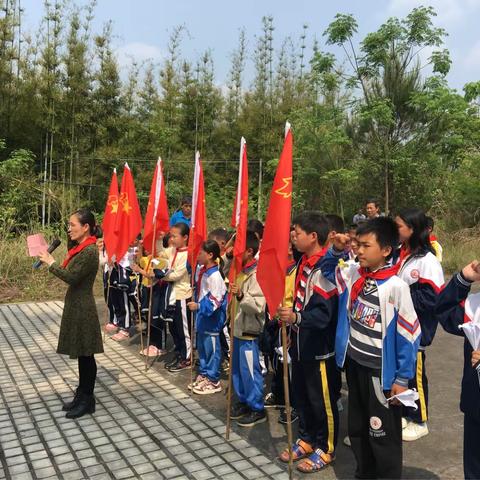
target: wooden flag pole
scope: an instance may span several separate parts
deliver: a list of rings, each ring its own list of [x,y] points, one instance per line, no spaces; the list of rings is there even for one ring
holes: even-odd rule
[[[230,337],[229,360],[229,372],[227,390],[227,409],[226,428],[226,432],[225,436],[226,440],[229,440],[231,425],[231,414],[232,392],[232,372],[233,362],[234,340],[234,327],[235,317],[233,309],[233,302],[231,301],[229,306],[230,320]],[[236,260],[234,256],[231,263],[233,263],[230,268],[234,268],[234,274],[233,277],[236,282]]]
[[[152,281],[152,288],[150,289],[149,302],[148,312],[147,325],[147,340],[146,353],[148,354],[150,343],[150,338],[151,324],[152,314],[153,292],[153,278]],[[154,225],[153,231],[152,246],[152,250],[151,254],[153,259],[154,254],[156,249],[156,222]],[[148,370],[148,355],[144,355],[145,359],[145,372],[149,371]]]
[[[136,276],[137,284],[136,288],[137,294],[137,312],[140,325],[141,347],[142,352],[144,350],[143,333],[143,321],[141,313],[141,304],[140,287],[139,283],[140,277],[137,273]],[[148,271],[148,266],[147,269]]]
[[[292,480],[293,470],[293,455],[292,448],[293,440],[291,416],[291,410],[289,388],[289,376],[288,353],[287,341],[286,322],[281,320],[282,349],[283,351],[283,373],[284,393],[287,422],[287,435],[289,458],[288,466],[289,472],[289,479]]]
[[[193,356],[195,333],[195,311],[190,311],[190,322],[191,326],[190,330],[191,334],[190,343],[190,363],[191,361],[190,370],[190,383],[191,387],[192,387],[190,391],[193,396],[193,379],[194,375],[193,370],[194,372],[194,354]],[[196,300],[195,299],[195,284],[196,266],[191,265],[192,271],[191,279],[192,293],[192,301]],[[193,262],[193,255],[192,260]]]
[[[107,281],[107,285],[106,306],[106,310],[104,326],[103,331],[103,343],[105,343],[106,335],[106,327],[109,322],[109,316],[110,312],[109,307],[110,284],[110,272],[108,274]]]

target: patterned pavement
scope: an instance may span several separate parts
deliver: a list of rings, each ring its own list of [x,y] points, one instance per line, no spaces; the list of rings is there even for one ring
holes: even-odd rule
[[[74,421],[66,419],[61,409],[61,398],[70,398],[77,383],[77,362],[55,353],[63,303],[59,302],[0,305],[0,475],[0,479],[21,480],[55,478],[69,480],[84,479],[217,479],[288,479],[286,471],[236,433],[231,433],[229,443],[224,438],[225,424],[152,368],[145,374],[143,361],[131,351],[114,342],[105,342],[105,354],[97,356],[98,374],[96,388],[97,412]]]

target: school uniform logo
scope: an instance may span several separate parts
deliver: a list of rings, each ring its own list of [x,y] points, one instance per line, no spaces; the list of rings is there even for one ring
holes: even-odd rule
[[[382,422],[380,418],[375,416],[372,416],[370,419],[370,425],[373,430],[379,430],[382,426]]]
[[[372,437],[377,438],[386,436],[386,432],[382,429],[383,424],[380,418],[376,416],[372,416],[371,418],[370,416],[370,424],[369,435]]]
[[[412,269],[410,273],[410,276],[414,279],[418,279],[420,275],[419,270],[417,269]]]

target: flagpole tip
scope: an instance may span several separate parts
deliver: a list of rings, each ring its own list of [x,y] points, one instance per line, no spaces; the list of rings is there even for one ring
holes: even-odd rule
[[[124,168],[130,169],[130,168],[128,164],[128,162],[125,162]]]
[[[116,166],[113,170],[113,173],[116,174],[117,174],[117,171]]]

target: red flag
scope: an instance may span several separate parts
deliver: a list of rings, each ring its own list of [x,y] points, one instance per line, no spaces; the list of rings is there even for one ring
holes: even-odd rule
[[[144,228],[144,235],[143,244],[147,251],[155,257],[156,253],[154,244],[154,238],[157,239],[160,232],[167,232],[169,228],[169,215],[166,196],[162,166],[162,161],[159,156],[156,166],[152,182],[147,210],[145,217]]]
[[[118,196],[119,198],[118,184],[116,168],[114,168],[111,181],[102,224],[104,243],[108,258],[111,259],[115,252],[116,242],[115,226],[118,209]]]
[[[195,165],[193,189],[192,202],[192,212],[190,232],[188,247],[188,255],[193,271],[196,265],[198,256],[202,243],[206,240],[207,236],[206,208],[203,171],[199,152],[197,152],[195,158]]]
[[[281,304],[284,296],[286,270],[288,262],[288,251],[290,232],[292,184],[292,170],[293,140],[289,122],[287,122],[285,140],[273,184],[265,225],[257,271],[257,279],[266,299],[269,310],[273,316]]]
[[[247,148],[245,139],[242,136],[240,148],[240,160],[238,182],[236,197],[232,217],[232,225],[236,230],[235,242],[233,251],[234,261],[234,267],[230,269],[229,279],[231,283],[235,283],[235,278],[242,268],[242,258],[246,248],[246,234],[248,218],[248,171]]]
[[[126,162],[124,169],[119,199],[119,210],[117,215],[117,219],[115,227],[115,232],[117,236],[117,244],[115,250],[116,261],[120,261],[136,238],[141,231],[142,225],[142,219],[132,175],[128,165]]]

